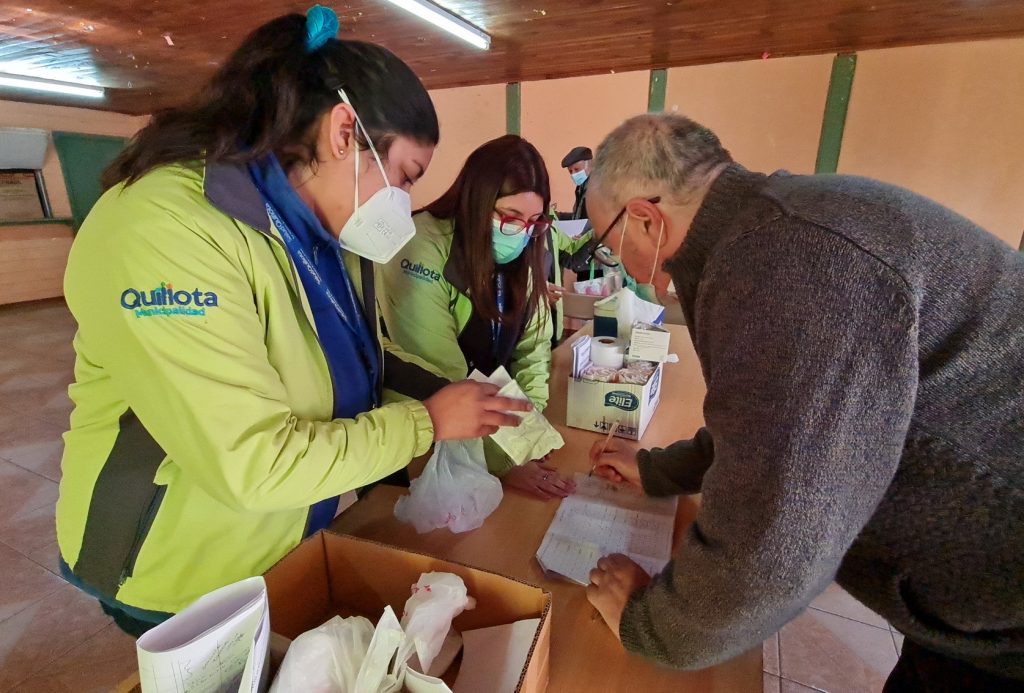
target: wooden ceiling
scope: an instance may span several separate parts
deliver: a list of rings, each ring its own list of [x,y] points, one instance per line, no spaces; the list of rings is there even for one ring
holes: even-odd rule
[[[647,3],[622,0],[445,0],[440,3],[490,33],[492,49],[482,53],[383,0],[320,0],[339,12],[342,37],[382,43],[408,62],[430,88],[532,80],[758,58],[849,51],[904,45],[1024,35],[1024,0],[653,0]],[[103,103],[64,96],[52,99],[0,88],[0,98],[79,105],[140,115],[181,102],[207,78],[251,29],[281,13],[303,11],[315,1],[264,0],[14,0],[6,0],[0,10],[0,71],[99,84],[110,88]]]

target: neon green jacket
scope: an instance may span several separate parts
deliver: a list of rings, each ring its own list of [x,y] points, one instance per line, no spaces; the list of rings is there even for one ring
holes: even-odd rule
[[[558,230],[558,221],[554,221],[550,233],[552,241],[549,245],[554,254],[554,282],[558,287],[563,287],[562,269],[571,267],[578,254],[588,248],[593,238],[593,231],[589,230],[574,239],[567,236]],[[578,279],[582,280],[587,278],[581,275]],[[593,267],[593,260],[589,263]],[[557,305],[561,306],[561,300]]]
[[[66,436],[56,521],[61,556],[86,589],[139,609],[175,613],[210,590],[265,571],[304,537],[310,505],[379,480],[428,450],[434,434],[424,405],[403,395],[425,396],[444,384],[424,362],[402,354],[383,340],[384,405],[353,420],[332,420],[332,383],[304,292],[282,243],[244,167],[196,165],[160,167],[126,189],[120,185],[104,194],[82,226],[71,251],[65,281],[66,299],[77,321],[75,383],[69,391],[75,407]],[[358,258],[345,255],[345,264],[355,286],[360,287]],[[395,391],[397,380],[409,386]]]
[[[381,286],[380,307],[390,337],[405,350],[433,364],[448,380],[460,380],[467,376],[467,363],[457,340],[473,314],[471,301],[450,259],[453,236],[452,221],[438,219],[425,212],[414,216],[417,234],[390,263],[381,269]],[[551,355],[549,311],[540,309],[530,320],[513,353],[510,372],[537,409],[542,410],[547,404]],[[489,449],[488,465],[496,474],[504,471],[504,465],[496,463]]]

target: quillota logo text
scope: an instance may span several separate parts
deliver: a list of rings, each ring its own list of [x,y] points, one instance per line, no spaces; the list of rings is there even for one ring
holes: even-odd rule
[[[637,409],[639,405],[639,401],[637,397],[631,393],[623,391],[611,391],[605,395],[605,406],[615,407],[624,411],[633,411]]]
[[[162,282],[159,287],[147,291],[130,288],[124,290],[120,297],[120,304],[124,309],[134,311],[136,318],[163,316],[201,317],[206,315],[207,308],[218,308],[218,297],[216,293],[202,290],[196,288],[191,291],[176,290],[171,283]]]
[[[403,271],[411,277],[425,281],[440,281],[442,275],[434,270],[424,266],[422,263],[418,262],[414,264],[410,260],[403,258],[400,264]]]

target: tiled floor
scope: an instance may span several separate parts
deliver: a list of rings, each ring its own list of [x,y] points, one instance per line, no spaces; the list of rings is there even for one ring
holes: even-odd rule
[[[796,693],[800,691],[827,691],[831,693],[860,693],[881,691],[886,678],[896,662],[903,637],[892,631],[884,619],[862,605],[836,585],[832,585],[802,614],[764,644],[765,691],[773,693]]]
[[[132,673],[136,666],[133,639],[121,633],[101,611],[97,602],[66,583],[58,574],[54,511],[60,477],[61,435],[66,429],[71,407],[66,388],[72,379],[74,358],[71,343],[75,327],[62,301],[0,307],[0,692],[17,691],[40,693],[75,691],[108,691]]]
[[[71,408],[66,392],[73,370],[73,322],[63,302],[48,302],[0,308],[0,692],[21,691],[34,693],[108,691],[134,671],[136,664],[133,642],[104,616],[95,602],[67,584],[58,576],[54,513],[60,470],[61,439]],[[800,693],[817,690],[833,693],[878,693],[896,660],[902,637],[891,631],[885,621],[834,586],[764,646],[764,691],[772,693]]]

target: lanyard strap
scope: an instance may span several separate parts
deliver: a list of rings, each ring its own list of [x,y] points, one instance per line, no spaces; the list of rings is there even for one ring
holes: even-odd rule
[[[499,353],[501,336],[503,328],[502,321],[505,315],[505,276],[503,272],[497,272],[495,278],[495,291],[497,308],[502,320],[496,321],[492,321],[492,350],[496,357]]]
[[[266,209],[274,225],[281,234],[291,254],[301,262],[321,292],[329,301],[345,323],[350,325],[348,316],[331,290],[324,280],[290,228],[279,215],[276,210],[270,203],[266,203]]]
[[[377,310],[375,285],[374,268],[373,262],[365,258],[360,257],[360,266],[361,286],[363,297],[363,310],[370,338],[377,354],[383,361],[383,356],[377,332],[378,315]],[[381,366],[377,370],[377,376],[376,390],[378,394],[383,391],[383,362]],[[375,395],[379,401],[380,394]]]
[[[307,254],[299,243],[297,237],[271,204],[268,201],[265,205],[272,222],[281,235],[290,253],[300,261],[314,281],[317,287],[328,300],[348,329],[354,333],[358,343],[362,342],[347,314]],[[362,285],[364,300],[368,299],[372,302],[365,307],[366,324],[378,358],[379,348],[375,336],[375,322],[369,319],[369,315],[375,314],[375,292],[373,282],[372,265],[367,278],[366,266],[361,265]],[[382,372],[379,367],[374,385],[373,404],[374,409],[378,404]],[[360,348],[365,366],[372,372],[369,359],[364,349]],[[360,309],[355,300],[354,292],[350,292],[350,298],[357,317]],[[338,262],[343,264],[339,249],[335,246],[334,250],[338,258]]]

